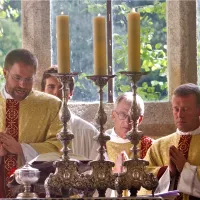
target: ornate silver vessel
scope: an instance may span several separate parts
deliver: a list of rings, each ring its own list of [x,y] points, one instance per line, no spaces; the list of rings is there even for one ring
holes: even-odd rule
[[[14,174],[15,176],[16,181],[21,185],[23,185],[25,190],[24,191],[24,192],[18,194],[17,199],[24,199],[29,198],[33,199],[34,198],[38,198],[38,195],[36,193],[32,192],[31,191],[31,185],[35,183],[39,180],[40,175],[40,171],[38,169],[34,168],[32,168],[27,162],[26,165],[23,167],[16,170]]]

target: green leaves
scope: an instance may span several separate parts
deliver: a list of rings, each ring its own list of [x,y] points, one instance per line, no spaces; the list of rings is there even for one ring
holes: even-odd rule
[[[166,38],[166,3],[161,3],[157,2],[155,5],[145,6],[140,6],[138,9],[141,15],[141,52],[141,70],[150,73],[143,77],[138,83],[138,94],[142,96],[145,100],[150,101],[162,100],[166,99],[167,93],[167,73]],[[115,45],[113,49],[114,55],[115,70],[120,71],[127,70],[128,66],[128,56],[127,33],[125,30],[125,34],[118,34],[114,32],[113,39]],[[119,75],[115,80],[115,89],[118,95],[124,92],[131,90],[130,82],[125,76]],[[116,6],[117,15],[115,12],[115,14],[119,19],[118,23],[114,22],[114,23],[119,24],[121,18],[120,17],[123,13],[126,17],[128,12],[130,12],[130,8],[124,5]],[[124,24],[127,25],[127,23],[125,19]],[[120,23],[121,27],[122,27],[124,23]]]
[[[12,49],[21,47],[21,31],[20,24],[18,20],[20,20],[20,16],[19,9],[21,5],[20,1],[0,0],[0,48],[0,88],[2,87],[4,83],[3,70],[4,57]]]
[[[3,70],[4,69],[0,68],[0,90],[4,84],[4,81]]]
[[[131,91],[131,87],[128,85],[121,85],[120,88],[121,92],[123,93],[127,91]]]

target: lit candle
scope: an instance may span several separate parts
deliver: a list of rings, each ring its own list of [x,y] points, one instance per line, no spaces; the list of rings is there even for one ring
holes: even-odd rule
[[[69,17],[65,15],[61,15],[56,17],[56,22],[57,40],[57,59],[58,69],[58,73],[69,73],[70,71],[70,53],[69,36]]]
[[[94,60],[94,75],[105,75],[107,74],[106,65],[106,28],[105,17],[101,16],[100,16],[93,18],[93,42]]]
[[[139,72],[140,70],[140,13],[137,12],[136,13],[134,9],[132,12],[128,14],[128,71],[135,72]]]

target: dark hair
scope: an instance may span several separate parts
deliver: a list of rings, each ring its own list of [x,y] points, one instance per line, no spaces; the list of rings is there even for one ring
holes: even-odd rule
[[[41,82],[41,91],[44,91],[45,89],[46,83],[46,79],[48,79],[50,77],[54,76],[54,75],[50,73],[58,73],[58,68],[55,64],[54,66],[52,66],[43,73],[43,76]],[[70,80],[69,87],[71,93],[74,89],[74,79],[75,78],[71,77],[71,82]]]
[[[192,95],[196,96],[197,104],[200,105],[200,90],[198,86],[192,83],[185,83],[187,84],[183,84],[179,86],[174,90],[173,95],[176,96],[187,96],[192,94]]]
[[[37,60],[36,56],[33,55],[29,50],[23,49],[16,49],[11,51],[6,55],[6,56],[4,64],[4,68],[9,71],[15,63],[19,63],[21,62],[34,68],[35,72],[36,72],[38,64],[38,60]]]

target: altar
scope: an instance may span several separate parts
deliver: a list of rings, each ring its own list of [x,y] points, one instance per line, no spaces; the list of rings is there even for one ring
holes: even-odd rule
[[[72,200],[70,199],[75,200],[144,200],[142,199],[147,200],[170,200],[170,198],[168,199],[167,197],[166,199],[161,197],[130,197],[114,198],[108,198],[110,197],[105,198],[101,197],[102,198],[98,197],[93,197],[95,198],[48,198],[49,199],[47,200]],[[42,200],[47,198],[38,198],[38,200]],[[12,200],[17,200],[16,198],[12,198]],[[3,200],[3,198],[1,199]]]

